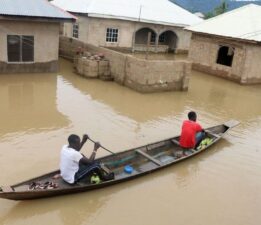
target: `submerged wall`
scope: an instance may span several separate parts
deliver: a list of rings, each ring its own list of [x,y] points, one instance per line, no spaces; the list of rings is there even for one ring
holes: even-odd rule
[[[90,52],[95,53],[103,53],[106,59],[109,60],[110,74],[114,79],[118,83],[131,88],[138,91],[143,92],[168,91],[172,90],[176,90],[183,91],[188,89],[188,87],[191,69],[191,62],[184,60],[171,61],[169,60],[147,60],[141,59],[105,48],[98,47],[88,44],[84,44],[78,40],[72,39],[65,37],[60,37],[60,52],[61,56],[65,57],[72,60],[79,48],[83,48]]]

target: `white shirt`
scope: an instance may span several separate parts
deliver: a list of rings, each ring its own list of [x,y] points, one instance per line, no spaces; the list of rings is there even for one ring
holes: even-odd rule
[[[62,178],[69,183],[74,183],[74,178],[75,174],[79,169],[79,162],[82,157],[81,153],[73,149],[68,147],[68,145],[64,145],[62,148],[60,158],[60,170]]]

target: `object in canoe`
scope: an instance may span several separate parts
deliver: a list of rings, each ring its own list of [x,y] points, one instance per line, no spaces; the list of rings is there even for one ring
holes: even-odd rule
[[[92,184],[89,179],[84,180],[72,185],[67,183],[59,176],[59,170],[10,186],[0,188],[0,198],[15,200],[22,200],[42,198],[88,191],[91,190],[101,188],[128,180],[153,172],[194,156],[206,150],[221,139],[222,136],[235,126],[239,124],[239,122],[232,120],[226,123],[205,129],[208,140],[208,144],[202,146],[198,149],[191,149],[184,151],[179,145],[179,136],[171,138],[139,147],[124,151],[111,155],[96,159],[97,162],[101,163],[115,175],[114,179],[96,184]],[[126,166],[132,170],[126,172]]]

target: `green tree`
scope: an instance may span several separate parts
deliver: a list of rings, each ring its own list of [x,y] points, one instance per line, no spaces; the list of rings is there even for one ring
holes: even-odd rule
[[[205,16],[206,19],[217,16],[218,15],[222,14],[226,12],[227,12],[228,6],[227,2],[225,0],[211,12],[206,13]]]

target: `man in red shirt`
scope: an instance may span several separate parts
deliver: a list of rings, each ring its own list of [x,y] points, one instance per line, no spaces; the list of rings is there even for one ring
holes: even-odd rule
[[[196,148],[197,146],[204,137],[204,131],[201,126],[201,125],[196,122],[197,118],[196,112],[192,111],[188,113],[188,119],[190,120],[185,120],[183,123],[182,127],[181,134],[179,142],[181,147],[187,149]]]

